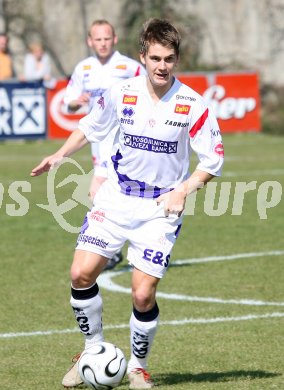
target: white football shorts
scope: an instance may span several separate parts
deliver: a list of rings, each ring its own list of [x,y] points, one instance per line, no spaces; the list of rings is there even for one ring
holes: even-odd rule
[[[155,199],[142,198],[124,195],[111,185],[108,179],[101,187],[95,198],[94,205],[91,210],[87,213],[78,237],[76,249],[85,250],[91,252],[100,254],[110,259],[128,241],[128,249],[127,258],[130,264],[140,270],[148,274],[158,278],[162,278],[168,267],[172,249],[181,227],[182,222],[182,218],[174,214],[165,217],[163,203],[158,206]]]

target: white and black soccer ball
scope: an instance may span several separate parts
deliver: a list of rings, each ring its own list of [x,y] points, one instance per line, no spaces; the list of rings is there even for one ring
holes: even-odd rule
[[[110,390],[120,385],[126,372],[127,366],[127,362],[123,352],[118,347],[111,343],[103,342],[99,342],[84,351],[81,356],[78,363],[79,365],[79,373],[85,384],[91,388],[98,390]]]

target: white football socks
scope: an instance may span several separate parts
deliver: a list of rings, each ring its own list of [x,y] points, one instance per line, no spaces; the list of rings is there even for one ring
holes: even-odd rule
[[[102,325],[102,306],[103,308],[102,298],[99,291],[98,285],[94,283],[94,285],[88,288],[84,289],[77,289],[71,288],[71,297],[70,302],[74,312],[75,317],[78,323],[80,330],[85,336],[85,349],[88,348],[98,342],[104,341]]]
[[[147,369],[147,361],[153,342],[156,332],[159,320],[159,310],[157,304],[149,311],[144,313],[138,312],[134,307],[132,314],[130,318],[130,331],[131,353],[131,357],[128,363],[127,372],[128,373],[136,368],[140,368]]]

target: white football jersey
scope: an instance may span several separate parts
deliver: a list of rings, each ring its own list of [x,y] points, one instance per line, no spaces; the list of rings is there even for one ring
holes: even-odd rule
[[[90,142],[99,142],[104,139],[112,128],[118,128],[112,152],[112,167],[109,173],[109,178],[115,186],[119,186],[122,193],[133,196],[155,198],[161,194],[174,188],[189,177],[189,164],[192,151],[197,154],[199,162],[196,168],[216,176],[220,176],[223,163],[223,148],[221,136],[218,124],[212,110],[198,93],[176,79],[170,89],[158,103],[154,103],[148,91],[145,76],[139,76],[119,83],[110,88],[106,93],[95,102],[92,111],[79,122],[79,128]]]
[[[89,106],[89,110],[91,110],[94,100],[101,95],[110,87],[117,82],[126,79],[140,75],[146,74],[144,67],[137,61],[121,54],[116,50],[106,64],[101,64],[95,55],[89,57],[79,62],[75,69],[67,86],[64,101],[68,105],[72,100],[76,100],[81,94],[87,92],[91,93],[91,97]]]

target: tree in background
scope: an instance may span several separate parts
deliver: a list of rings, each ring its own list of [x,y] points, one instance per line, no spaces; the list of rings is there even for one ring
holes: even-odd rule
[[[17,64],[19,57],[23,56],[28,49],[30,43],[34,41],[40,42],[44,45],[44,49],[47,50],[53,62],[59,73],[63,76],[67,74],[64,68],[62,61],[57,54],[52,43],[50,36],[44,28],[43,19],[44,18],[43,5],[42,1],[29,1],[31,2],[14,0],[1,0],[1,6],[0,8],[1,12],[0,16],[4,22],[4,29],[8,34],[10,38],[14,40],[17,51],[13,53],[14,61]],[[29,5],[32,6],[32,13]]]
[[[182,36],[182,43],[181,50],[182,54],[179,66],[179,71],[191,71],[201,69],[202,65],[199,63],[200,53],[199,49],[203,34],[203,26],[200,19],[196,16],[186,13],[177,10],[172,1],[166,0],[153,0],[150,2],[147,0],[125,0],[122,10],[121,23],[123,30],[124,40],[120,39],[119,46],[120,50],[131,57],[138,59],[138,49],[139,45],[138,38],[143,23],[148,19],[153,17],[164,18],[169,20],[176,25]]]

